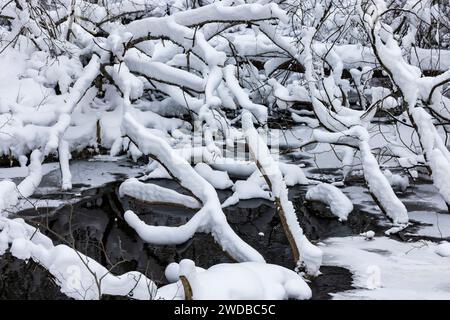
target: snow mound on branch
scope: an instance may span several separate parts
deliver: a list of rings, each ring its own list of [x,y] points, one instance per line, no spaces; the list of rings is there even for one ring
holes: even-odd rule
[[[303,171],[298,165],[290,164],[279,162],[279,166],[286,184],[288,186],[293,186],[298,184],[302,185],[306,185],[311,183],[307,177],[306,177]]]
[[[130,178],[121,184],[119,190],[119,194],[121,198],[126,195],[146,202],[165,204],[174,205],[180,205],[189,208],[196,209],[200,208],[200,204],[197,200],[192,197],[181,194],[173,190],[152,184],[144,183],[140,181],[135,178]]]
[[[364,237],[365,237],[366,240],[372,240],[374,238],[375,234],[375,232],[371,230],[369,230],[369,231],[361,233],[359,234]]]
[[[329,184],[321,183],[309,189],[306,194],[306,199],[312,201],[318,201],[322,202],[326,204],[330,207],[332,213],[339,218],[340,221],[346,221],[349,213],[353,210],[353,204],[345,194],[335,186]]]
[[[167,280],[171,283],[176,282],[179,280],[180,274],[180,264],[175,262],[171,262],[166,268],[164,274]],[[197,266],[195,266],[195,268],[197,272],[201,272],[205,271],[205,269]],[[189,261],[191,260],[185,259]]]
[[[42,170],[41,159],[42,155],[39,150],[34,150],[30,157],[30,163],[28,167],[29,174],[17,187],[19,195],[25,198],[29,197],[33,194],[35,189],[37,188],[41,181],[42,177]]]
[[[288,269],[277,265],[253,262],[235,263],[227,263],[215,265],[204,271],[195,267],[194,261],[186,259],[181,261],[178,265],[174,263],[169,265],[170,269],[167,273],[169,273],[172,280],[176,280],[181,275],[185,276],[188,280],[193,292],[193,299],[201,300],[205,299],[220,300],[250,300],[255,299],[259,300],[272,299],[280,300],[281,299],[309,299],[312,295],[311,290],[301,276],[294,272]],[[158,294],[166,297],[171,296],[170,292],[173,292],[174,299],[183,299],[184,297],[182,286],[180,281],[168,285],[159,289]]]
[[[268,187],[259,170],[255,170],[246,180],[240,180],[236,181],[232,188],[234,192],[232,196],[225,200],[222,205],[223,208],[233,205],[237,203],[241,200],[246,200],[258,198],[265,199],[273,201],[274,199],[272,194],[268,189]]]
[[[302,123],[307,125],[312,128],[315,128],[320,126],[320,125],[319,121],[313,118],[305,116],[300,116],[292,112],[291,115],[293,121],[297,123]]]
[[[447,204],[450,204],[450,162],[445,157],[440,150],[435,149],[430,152],[430,165],[433,171],[432,175],[434,184],[439,191],[443,197]]]
[[[0,217],[4,211],[15,205],[18,201],[18,193],[16,189],[16,186],[14,182],[8,180],[4,180],[0,182]]]
[[[364,175],[370,190],[383,205],[386,215],[392,219],[395,224],[403,224],[407,223],[409,219],[407,210],[403,203],[399,200],[390,186],[389,182],[382,173],[376,160],[371,152],[370,147],[366,141],[362,141],[360,144],[360,149]]]
[[[396,187],[399,189],[403,192],[406,190],[409,185],[409,181],[408,177],[399,175],[400,174],[394,174],[389,170],[384,170],[383,173],[384,175],[387,179],[392,187]]]
[[[435,252],[439,255],[443,257],[450,257],[450,243],[446,242],[442,242],[444,243],[439,244],[436,249]]]
[[[263,189],[261,185],[255,181],[249,180],[242,180],[236,181],[233,187],[233,191],[234,191],[233,195],[226,199],[222,205],[223,208],[233,205],[239,202],[239,200],[245,200],[258,198],[270,200],[274,200],[269,191]]]
[[[208,165],[204,163],[198,163],[194,168],[198,174],[211,184],[214,188],[219,189],[227,189],[233,186],[233,183],[229,177],[227,172],[223,171],[214,170]]]
[[[450,204],[450,153],[439,134],[433,123],[432,117],[421,107],[416,107],[411,113],[418,127],[418,132],[421,142],[424,147],[424,154],[428,161],[432,172],[433,184],[439,191],[448,205]]]
[[[155,169],[154,169],[144,178],[149,179],[172,179],[171,175],[167,172],[167,171],[162,165],[158,164]]]

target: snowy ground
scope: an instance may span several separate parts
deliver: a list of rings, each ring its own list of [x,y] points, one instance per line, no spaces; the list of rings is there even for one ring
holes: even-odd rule
[[[333,294],[333,299],[450,299],[450,256],[442,256],[437,253],[439,246],[435,243],[426,241],[412,242],[402,242],[384,237],[377,237],[372,240],[366,240],[363,236],[355,237],[331,238],[324,241],[322,248],[324,252],[324,264],[348,268],[353,274],[353,280],[354,290]]]

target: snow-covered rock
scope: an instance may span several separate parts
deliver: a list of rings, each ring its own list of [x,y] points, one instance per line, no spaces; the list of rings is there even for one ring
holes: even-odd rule
[[[332,184],[321,183],[313,187],[309,188],[306,194],[306,199],[310,201],[319,201],[324,203],[328,205],[332,213],[333,214],[338,217],[340,221],[346,221],[349,213],[353,210],[353,204],[343,192]]]
[[[450,243],[446,242],[442,242],[444,243],[439,244],[436,248],[435,252],[439,255],[443,257],[450,257]]]
[[[182,260],[179,264],[173,263],[166,268],[166,277],[173,283],[158,289],[157,297],[166,298],[171,296],[175,299],[184,299],[184,292],[180,282],[178,280],[180,275],[186,276],[192,289],[193,295],[193,299],[236,300],[297,299],[302,300],[311,298],[311,290],[301,276],[293,271],[277,265],[251,262],[237,263],[227,263],[215,265],[206,270],[195,267],[195,264],[190,260]]]
[[[388,180],[391,186],[395,188],[397,188],[403,192],[408,188],[409,184],[409,180],[407,176],[402,176],[399,174],[395,174],[391,172],[391,171],[387,169],[383,171],[383,173]]]

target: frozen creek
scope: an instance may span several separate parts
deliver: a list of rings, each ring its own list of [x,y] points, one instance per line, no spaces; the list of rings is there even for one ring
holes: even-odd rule
[[[390,298],[450,298],[450,283],[444,284],[441,279],[450,279],[450,258],[437,254],[438,242],[450,239],[450,218],[429,182],[421,180],[399,195],[408,208],[412,224],[398,234],[388,238],[383,233],[391,227],[388,220],[376,210],[361,181],[356,176],[342,191],[354,202],[354,209],[344,223],[338,221],[324,205],[305,201],[306,187],[290,187],[289,196],[295,205],[300,223],[309,239],[319,244],[324,252],[324,263],[321,269],[322,275],[312,279],[310,285],[313,291],[313,299]],[[164,268],[171,262],[187,258],[194,260],[198,266],[209,267],[215,264],[231,261],[214,242],[210,235],[199,234],[184,244],[176,246],[157,246],[144,243],[123,219],[123,212],[131,208],[146,222],[153,225],[179,225],[185,223],[195,211],[190,209],[147,204],[127,198],[118,198],[118,187],[125,178],[140,175],[143,169],[121,158],[100,158],[89,161],[82,160],[71,162],[74,190],[65,193],[58,191],[59,169],[51,163],[44,166],[46,174],[39,188],[30,201],[22,201],[12,216],[19,216],[31,223],[46,225],[53,232],[45,232],[56,243],[60,243],[59,235],[67,239],[73,236],[78,250],[88,255],[107,267],[119,263],[112,271],[119,274],[136,269],[161,284],[165,284]],[[227,207],[224,211],[231,226],[244,240],[260,252],[268,262],[292,268],[291,252],[272,203],[262,199],[240,201],[237,205]],[[44,268],[30,261],[26,263],[7,254],[0,258],[0,299],[26,298],[39,299],[66,299]],[[20,169],[0,169],[0,177],[21,180]],[[311,176],[333,178],[334,170],[305,170]],[[160,179],[152,182],[182,192],[172,181]],[[360,234],[369,231],[375,231],[375,239],[369,240]],[[227,190],[219,192],[220,201],[224,201],[232,192]]]

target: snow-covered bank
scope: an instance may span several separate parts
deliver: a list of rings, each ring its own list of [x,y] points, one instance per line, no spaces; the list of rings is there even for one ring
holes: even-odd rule
[[[333,294],[333,299],[450,299],[450,257],[438,255],[439,244],[428,241],[410,242],[402,242],[384,237],[376,237],[372,240],[366,240],[363,236],[327,239],[321,247],[324,253],[324,265],[342,266],[349,269],[353,274],[353,284],[357,289]]]

